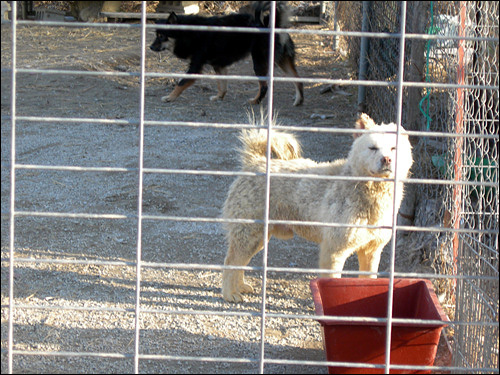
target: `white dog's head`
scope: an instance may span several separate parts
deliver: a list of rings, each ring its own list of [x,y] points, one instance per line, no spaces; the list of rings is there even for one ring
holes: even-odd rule
[[[353,135],[355,139],[348,157],[349,163],[355,175],[362,176],[386,178],[394,178],[396,165],[398,169],[398,178],[406,178],[412,163],[411,145],[407,135],[400,133],[405,131],[401,126],[397,145],[397,125],[393,123],[377,125],[367,114],[361,114],[356,123],[356,129],[363,129],[373,131],[373,133],[357,133]]]

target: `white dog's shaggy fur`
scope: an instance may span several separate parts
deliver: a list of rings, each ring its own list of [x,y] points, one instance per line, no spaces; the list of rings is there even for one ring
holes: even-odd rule
[[[332,270],[331,276],[339,277],[348,257],[357,251],[360,271],[377,272],[382,250],[392,236],[389,228],[393,223],[393,212],[399,208],[403,195],[403,184],[398,181],[394,200],[394,181],[370,181],[275,177],[271,176],[270,205],[269,219],[274,220],[306,221],[341,224],[337,226],[270,224],[268,234],[282,239],[290,239],[295,234],[320,244],[319,268]],[[272,159],[270,167],[271,173],[291,173],[334,176],[394,178],[396,165],[398,179],[407,178],[412,162],[411,145],[406,135],[400,133],[396,159],[396,124],[377,124],[366,114],[362,114],[356,122],[356,129],[369,129],[376,132],[357,133],[347,159],[321,163],[302,158],[299,144],[293,135],[277,131],[272,133],[271,141]],[[239,176],[231,186],[223,210],[223,218],[263,220],[266,189],[264,176]],[[244,266],[263,248],[263,223],[227,223],[228,248],[225,265]],[[265,172],[266,168],[267,131],[250,130],[242,132],[241,164],[244,171]],[[222,293],[225,300],[235,302],[243,301],[241,293],[253,292],[253,288],[244,282],[244,270],[227,270],[223,271]],[[353,227],[347,225],[382,226],[386,228],[376,229]]]

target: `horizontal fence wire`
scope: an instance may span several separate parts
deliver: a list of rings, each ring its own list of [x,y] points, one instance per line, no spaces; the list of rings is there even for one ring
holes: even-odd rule
[[[392,87],[399,86],[396,82],[360,80],[326,79],[322,78],[303,78],[273,77],[274,82],[288,82],[319,83],[348,86]],[[145,77],[158,78],[187,78],[213,80],[242,81],[252,81],[256,82],[268,78],[264,76],[228,75],[199,74],[177,73],[145,73]],[[46,74],[63,75],[102,76],[133,77],[140,77],[141,73],[135,72],[78,71],[52,69],[16,69],[16,73],[21,74]],[[439,83],[403,82],[402,87],[409,87],[455,89],[460,88],[492,90],[496,89],[496,86],[486,85]],[[9,69],[4,70],[9,72]]]
[[[412,369],[439,371],[464,371],[464,366],[407,366],[390,364],[388,354],[386,365],[332,361],[316,361],[267,358],[265,350],[265,321],[272,318],[359,322],[388,323],[388,331],[395,323],[430,324],[418,319],[397,319],[390,312],[387,318],[314,316],[295,314],[283,314],[266,311],[266,299],[264,294],[261,311],[240,311],[153,309],[140,307],[141,273],[142,269],[222,270],[233,269],[263,272],[265,293],[265,275],[271,272],[320,274],[322,270],[295,267],[249,266],[225,266],[216,264],[148,262],[141,259],[141,230],[144,221],[178,221],[208,223],[243,223],[272,225],[276,224],[310,226],[361,228],[373,229],[373,226],[269,219],[267,214],[265,220],[224,219],[212,217],[181,217],[165,215],[147,215],[142,212],[142,198],[139,199],[137,214],[66,212],[22,211],[15,209],[16,171],[35,170],[107,173],[139,173],[138,195],[142,197],[142,179],[145,174],[197,175],[216,176],[265,176],[270,181],[277,177],[334,180],[385,181],[385,179],[276,173],[162,168],[146,168],[142,166],[143,147],[142,142],[139,153],[141,160],[139,168],[22,164],[16,163],[16,126],[19,122],[132,125],[141,127],[141,135],[145,126],[204,127],[226,129],[244,129],[256,127],[246,124],[218,123],[212,122],[154,121],[144,120],[144,84],[146,78],[193,78],[200,79],[256,82],[264,78],[269,79],[272,93],[273,82],[292,82],[385,88],[397,88],[402,94],[395,104],[402,112],[403,99],[402,88],[420,88],[442,90],[471,89],[478,90],[498,90],[498,85],[482,83],[407,82],[401,75],[400,83],[382,80],[302,78],[262,77],[235,75],[220,76],[211,74],[195,75],[175,73],[127,72],[98,71],[94,72],[48,69],[25,69],[16,67],[16,27],[38,25],[55,27],[110,28],[143,28],[141,47],[143,56],[146,48],[144,35],[147,29],[214,30],[224,32],[257,32],[243,28],[147,25],[145,21],[147,16],[143,8],[141,25],[96,23],[36,21],[17,21],[14,6],[12,26],[12,69],[1,69],[12,74],[11,116],[3,119],[10,120],[12,128],[10,167],[11,198],[8,215],[10,228],[9,260],[9,305],[4,307],[9,309],[9,322],[7,351],[9,372],[14,373],[13,356],[101,357],[105,358],[134,359],[134,372],[140,372],[140,360],[183,361],[258,364],[262,373],[266,364],[309,366],[329,366],[399,370]],[[138,119],[115,119],[18,116],[16,112],[16,76],[24,74],[139,77],[141,81],[141,113]],[[123,220],[138,220],[138,245],[135,262],[125,261],[26,258],[15,256],[15,220],[24,217],[73,218]],[[61,264],[96,265],[136,268],[136,300],[133,308],[109,308],[102,306],[32,305],[15,302],[14,277],[16,265],[29,263],[54,265]],[[134,353],[123,353],[22,350],[14,349],[14,312],[21,309],[100,311],[131,313],[135,318]],[[241,358],[175,355],[144,354],[140,352],[140,316],[149,314],[255,317],[261,319],[261,356]],[[274,33],[307,34],[361,38],[392,39],[405,43],[405,39],[423,41],[460,41],[498,43],[498,37],[438,35],[398,32],[375,32],[280,29],[272,28],[256,31],[262,33]],[[452,280],[460,280],[470,284],[481,297],[483,291],[473,283],[481,281],[498,281],[498,271],[490,275],[477,275],[469,268],[461,268],[457,274],[438,274],[397,272],[393,268],[388,272],[379,272],[375,275],[391,278],[400,277]],[[394,225],[384,229],[421,232],[459,234],[477,241],[475,236],[499,235],[495,228],[405,226],[396,224],[394,219]],[[411,177],[400,181],[410,185],[431,185],[490,188],[498,188],[498,182]],[[499,134],[459,134],[443,131],[419,131],[411,130],[404,133],[418,138],[433,137],[456,140],[463,139],[493,140],[498,143]],[[355,134],[368,132],[359,130],[312,127],[278,126],[284,130],[302,132],[322,132],[336,134]],[[498,322],[458,319],[447,322],[451,327],[495,327],[498,333]],[[491,372],[493,368],[470,365],[466,370],[473,372]],[[374,275],[369,272],[344,270],[343,275]],[[476,253],[489,267],[495,267],[483,253]],[[489,251],[498,257],[498,249],[490,246]],[[269,111],[273,110],[272,95],[269,95]],[[395,241],[393,241],[391,258],[394,262]],[[406,10],[404,6],[400,17],[406,18]],[[484,301],[490,308],[492,301]],[[399,71],[405,65],[402,59]]]
[[[375,32],[349,31],[315,30],[301,30],[289,28],[276,28],[272,31],[277,34],[281,33],[330,36],[364,37],[390,39],[388,38],[397,39],[401,37],[400,33]],[[241,32],[245,33],[262,34],[269,33],[270,29],[266,28],[257,29],[245,27],[206,26],[186,25],[165,25],[159,24],[151,25],[146,24],[146,29],[184,30],[199,31]],[[124,24],[92,23],[73,22],[69,23],[65,22],[49,21],[27,21],[17,20],[16,23],[21,26],[25,25],[30,26],[34,25],[49,26],[61,26],[65,28],[77,27],[86,28],[141,28],[141,25],[133,24]],[[474,36],[438,35],[411,33],[405,33],[405,38],[409,39],[430,40],[446,40],[484,41],[499,42],[499,37]]]

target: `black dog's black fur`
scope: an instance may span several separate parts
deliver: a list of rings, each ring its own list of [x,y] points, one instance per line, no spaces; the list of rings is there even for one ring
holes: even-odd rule
[[[227,67],[249,55],[252,56],[254,72],[258,76],[267,76],[269,68],[268,64],[269,56],[269,35],[265,33],[206,31],[157,29],[156,38],[150,47],[154,51],[158,52],[170,48],[176,57],[190,60],[188,74],[200,74],[205,64],[211,65],[216,73],[220,75],[226,74]],[[159,20],[157,24],[176,25],[198,25],[259,28],[268,27],[270,2],[254,2],[251,7],[240,10],[240,13],[223,16],[206,17],[194,15],[176,15],[173,11],[166,20]],[[295,47],[290,35],[280,33],[275,36],[275,62],[289,75],[299,77],[295,67]],[[163,97],[162,101],[173,101],[187,88],[196,81],[192,78],[185,78],[180,80],[175,89],[167,96]],[[283,27],[288,16],[284,5],[280,3],[277,6],[276,27]],[[259,84],[259,91],[256,97],[252,99],[251,103],[256,104],[260,103],[267,93],[267,81],[261,80]],[[225,80],[218,80],[218,94],[210,99],[223,99],[227,91],[227,84]],[[295,82],[296,91],[295,106],[303,103],[303,83]]]

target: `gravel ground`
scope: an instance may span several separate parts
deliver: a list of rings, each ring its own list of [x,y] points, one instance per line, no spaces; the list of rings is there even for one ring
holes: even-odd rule
[[[133,371],[134,334],[135,268],[126,262],[135,262],[137,226],[136,219],[94,219],[21,216],[15,222],[15,256],[20,259],[15,266],[15,302],[27,306],[48,308],[18,308],[14,315],[14,349],[32,351],[121,353],[125,358],[23,355],[14,356],[14,371],[26,373],[120,373]],[[260,294],[251,295],[241,304],[227,304],[220,296],[221,271],[149,265],[141,270],[141,308],[154,311],[141,314],[140,353],[146,354],[258,359],[260,350],[260,316]],[[16,163],[25,164],[136,168],[138,164],[138,127],[130,125],[17,121]],[[19,74],[17,82],[17,116],[28,116],[127,119],[139,118],[139,86],[137,78],[71,75]],[[138,71],[140,58],[139,29],[54,28],[31,26],[18,28],[18,68],[57,69],[99,71]],[[137,206],[137,172],[84,172],[23,169],[16,173],[16,210],[21,211],[124,214],[133,216]],[[144,166],[150,168],[237,171],[237,129],[150,126],[145,129]],[[172,104],[161,103],[160,97],[173,88],[174,79],[152,78],[147,81],[145,119],[246,124],[248,100],[258,88],[254,82],[230,82],[228,95],[222,103],[208,100],[217,90],[214,81],[199,81]],[[156,220],[143,221],[142,258],[145,262],[222,265],[226,250],[223,227],[217,223]],[[212,218],[219,218],[227,190],[234,177],[153,173],[144,175],[144,214]],[[293,108],[293,84],[281,83],[275,87],[275,104],[283,125],[339,127],[350,127],[356,115],[355,87],[344,88],[350,95],[320,94],[321,84],[305,84],[305,105]],[[319,324],[312,319],[266,318],[265,357],[296,360],[325,360]],[[8,266],[8,225],[10,145],[10,72],[2,70],[1,182],[2,316],[2,373],[7,370]],[[266,309],[267,313],[315,315],[309,284],[314,274],[269,272]],[[349,65],[326,47],[324,37],[293,35],[297,48],[299,73],[304,77],[349,78]],[[258,362],[221,362],[141,359],[140,372],[186,373],[190,372],[251,373],[258,371]],[[317,267],[317,245],[298,239],[287,241],[270,241],[268,266],[311,268]],[[345,157],[351,143],[350,136],[299,132],[306,156],[321,161]],[[147,51],[147,70],[154,72],[185,72],[185,63],[167,55]],[[326,367],[266,364],[265,373],[327,373]],[[2,69],[11,67],[11,26],[2,23]],[[233,65],[229,73],[252,75],[250,59]],[[251,313],[240,316],[192,315],[190,311]],[[251,284],[260,292],[261,275],[257,272],[247,272]],[[348,261],[346,269],[358,269],[355,256]],[[257,255],[249,265],[259,266],[263,259]],[[388,267],[386,253],[380,268]],[[96,264],[79,264],[82,259]],[[406,257],[399,263],[408,265]]]

